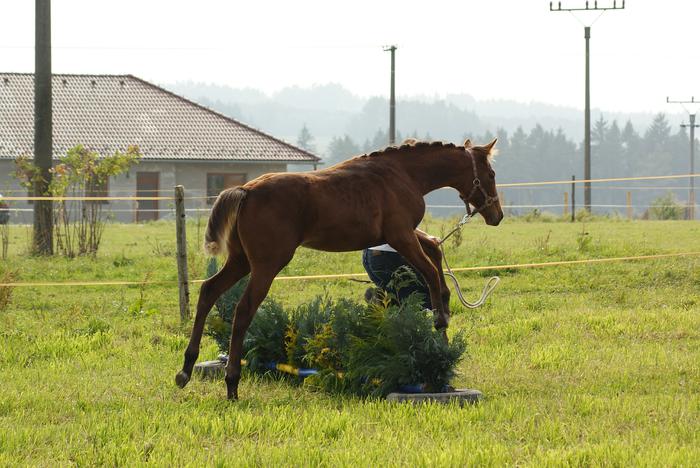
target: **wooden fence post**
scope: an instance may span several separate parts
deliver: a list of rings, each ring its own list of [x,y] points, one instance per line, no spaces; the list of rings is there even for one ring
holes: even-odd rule
[[[628,220],[632,220],[633,216],[633,212],[631,204],[631,191],[627,191],[626,198],[626,204],[627,216]]]
[[[571,194],[571,222],[575,222],[575,175],[572,175]]]
[[[569,208],[568,203],[569,205],[568,198],[568,193],[566,190],[564,193],[563,213],[563,217],[565,218],[568,216]]]
[[[189,305],[190,301],[188,273],[186,231],[186,218],[184,202],[184,188],[181,184],[175,187],[176,221],[177,257],[179,296],[180,316],[182,322],[186,322],[190,317],[190,309]]]

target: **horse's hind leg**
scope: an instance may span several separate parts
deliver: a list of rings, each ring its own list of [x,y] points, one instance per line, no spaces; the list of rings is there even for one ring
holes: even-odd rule
[[[187,384],[191,377],[193,368],[199,354],[200,343],[208,313],[217,299],[250,271],[249,262],[243,253],[229,256],[223,268],[216,274],[202,283],[198,301],[196,315],[188,347],[185,352],[183,368],[176,376],[176,383],[181,389]]]
[[[387,238],[391,246],[395,248],[424,278],[429,289],[431,302],[435,311],[435,329],[444,329],[448,326],[449,318],[445,312],[442,300],[440,286],[440,280],[437,268],[423,250],[417,236],[411,230],[408,234],[390,238]]]
[[[450,291],[447,285],[442,267],[442,253],[437,241],[425,234],[419,231],[416,231],[416,235],[423,250],[437,269],[440,282],[440,292],[444,313],[447,314],[446,321],[449,321],[450,312],[449,307]]]
[[[236,308],[232,326],[228,363],[226,369],[227,399],[238,399],[238,385],[240,380],[241,370],[242,344],[247,330],[259,306],[267,295],[274,278],[281,268],[272,267],[267,265],[253,265],[250,281]]]

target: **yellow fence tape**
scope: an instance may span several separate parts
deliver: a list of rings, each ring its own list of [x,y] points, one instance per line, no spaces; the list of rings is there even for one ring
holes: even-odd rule
[[[700,251],[671,253],[636,256],[614,257],[534,263],[508,264],[454,268],[452,272],[480,271],[489,270],[531,268],[568,265],[587,264],[654,259],[689,256],[700,256]],[[0,287],[27,287],[60,286],[111,286],[120,285],[179,284],[176,280],[165,280],[161,281],[123,281],[89,282],[21,282],[0,283]],[[277,281],[333,279],[341,279],[367,276],[366,273],[349,273],[343,274],[300,275],[296,276],[279,276],[274,279]],[[204,279],[190,281],[190,283],[202,283]]]
[[[550,181],[536,182],[525,182],[513,183],[497,184],[498,188],[513,187],[539,186],[546,185],[556,185],[576,183],[576,184],[585,183],[595,183],[608,182],[629,181],[652,180],[691,178],[700,177],[700,174],[684,174],[682,175],[656,176],[642,176],[636,177],[614,178],[591,179],[571,180]]]
[[[679,174],[681,175],[649,176],[593,179],[567,180],[532,182],[524,182],[497,184],[497,188],[520,187],[571,184],[612,182],[629,181],[656,180],[690,178],[700,177],[700,174]],[[69,197],[31,196],[17,197],[19,196],[7,196],[2,199],[8,201],[76,201],[80,200],[91,201],[133,201],[174,200],[174,197],[151,196],[111,197]],[[203,197],[185,197],[189,200],[197,200],[201,199],[216,198],[209,196]]]

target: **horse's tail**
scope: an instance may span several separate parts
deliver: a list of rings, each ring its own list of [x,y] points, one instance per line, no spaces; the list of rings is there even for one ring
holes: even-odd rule
[[[238,215],[247,191],[237,186],[236,188],[227,189],[220,193],[212,207],[205,234],[204,250],[210,255],[227,254],[227,239],[232,235],[235,228]]]

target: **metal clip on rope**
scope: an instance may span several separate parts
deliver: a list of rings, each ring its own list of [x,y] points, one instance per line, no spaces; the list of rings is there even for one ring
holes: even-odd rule
[[[469,214],[471,213],[466,213],[462,218],[455,228],[447,234],[444,238],[439,241],[439,244],[442,249],[442,244],[452,235],[457,231],[462,228],[463,225],[467,223],[472,216],[476,213]],[[443,252],[443,258],[444,256],[444,250]]]
[[[473,217],[476,212],[465,214],[455,229],[454,229],[438,242],[447,271],[445,275],[451,278],[454,284],[454,288],[461,303],[466,307],[472,309],[477,308],[484,304],[488,297],[493,292],[500,281],[499,276],[493,276],[487,280],[480,297],[476,302],[469,302],[464,297],[457,279],[448,262],[444,250],[443,243]]]

